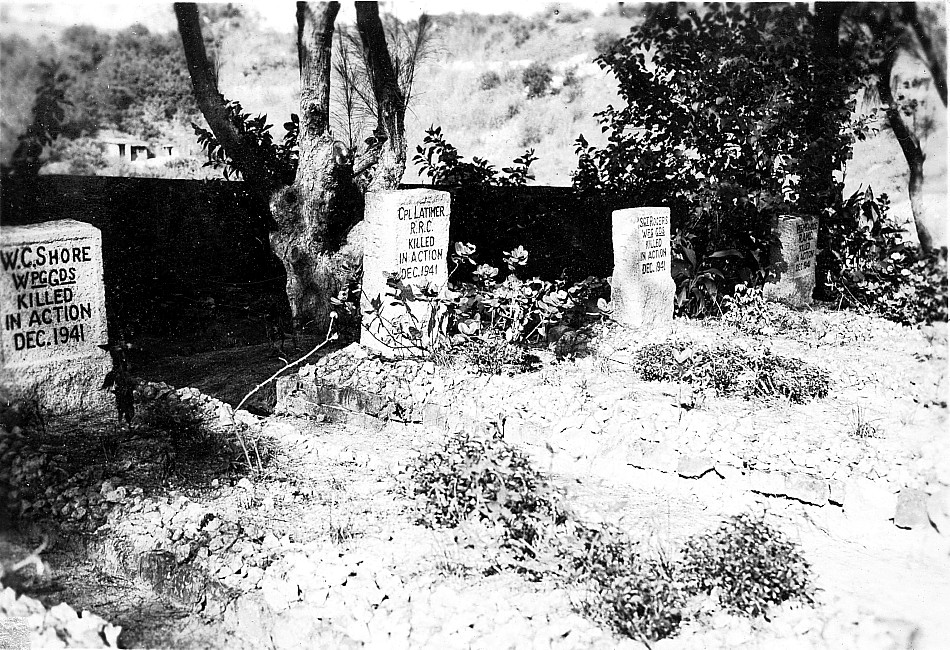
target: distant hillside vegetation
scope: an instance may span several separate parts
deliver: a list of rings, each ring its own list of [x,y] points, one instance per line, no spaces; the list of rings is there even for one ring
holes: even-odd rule
[[[410,160],[426,129],[436,124],[464,157],[481,156],[500,168],[531,147],[539,159],[534,165],[535,184],[568,185],[575,165],[574,140],[582,132],[592,144],[602,144],[601,130],[593,114],[619,101],[614,81],[592,62],[597,53],[641,19],[635,9],[598,16],[583,10],[551,10],[535,16],[458,14],[436,15],[432,51],[418,70],[416,91],[406,120]],[[57,40],[30,38],[31,32],[6,23],[0,33],[3,129],[0,152],[5,162],[29,118],[32,93],[37,83],[35,65],[38,56],[55,56],[71,75],[68,134],[49,153],[48,172],[195,177],[217,177],[218,172],[202,167],[203,160],[190,127],[190,121],[203,122],[190,95],[190,86],[177,33],[153,33],[141,25],[111,33],[80,25],[60,32]],[[260,29],[256,20],[230,5],[204,5],[206,42],[217,66],[222,91],[230,99],[240,100],[247,112],[267,114],[271,124],[280,125],[297,109],[298,87],[297,56],[293,31],[282,33]],[[918,126],[923,128],[929,208],[946,214],[946,113],[930,84],[918,84],[927,73],[919,61],[903,56],[896,72],[909,91],[918,94],[923,102]],[[910,218],[906,189],[907,169],[893,135],[887,131],[865,143],[858,143],[845,180],[848,193],[861,184],[891,195],[897,218]],[[105,159],[95,139],[99,129],[109,129],[147,140],[173,142],[182,156],[165,164],[144,168]],[[404,181],[420,181],[410,161]],[[873,97],[863,108],[869,111],[876,103]],[[288,24],[293,25],[292,8],[288,6]]]

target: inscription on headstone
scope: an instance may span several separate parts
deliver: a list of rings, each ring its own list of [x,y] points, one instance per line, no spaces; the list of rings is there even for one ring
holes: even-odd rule
[[[614,253],[614,269],[611,284],[611,299],[615,319],[628,326],[640,328],[668,328],[672,326],[675,287],[671,271],[670,242],[670,208],[648,207],[619,210],[612,212],[612,234]]]
[[[767,283],[764,288],[764,294],[767,299],[782,301],[793,306],[806,306],[812,304],[812,296],[815,286],[815,267],[817,248],[817,220],[788,216],[778,218],[775,228],[780,244],[780,249],[773,252],[772,261],[778,270],[777,282]]]
[[[99,390],[110,366],[108,354],[96,346],[108,342],[102,273],[101,234],[92,226],[71,219],[26,226],[0,228],[0,383],[15,396],[36,399],[39,405],[53,412],[61,412],[83,407],[98,407],[106,402],[105,391]]]
[[[423,300],[409,300],[404,307],[397,298],[396,291],[387,281],[388,275],[397,278],[405,285],[437,292],[444,288],[448,280],[447,261],[450,209],[450,196],[448,192],[423,189],[368,193],[365,204],[366,240],[363,257],[362,318],[361,344],[391,357],[413,356],[422,353],[432,342],[429,337],[428,327],[432,313],[432,304]]]

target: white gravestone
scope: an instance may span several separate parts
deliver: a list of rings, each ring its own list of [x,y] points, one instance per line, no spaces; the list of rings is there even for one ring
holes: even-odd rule
[[[796,307],[806,306],[812,304],[812,296],[815,286],[815,269],[817,246],[817,220],[788,216],[778,218],[775,230],[781,245],[779,250],[773,252],[772,261],[777,267],[778,277],[776,282],[768,283],[764,286],[764,296],[769,299],[783,302]]]
[[[361,300],[362,320],[360,343],[391,358],[420,355],[433,343],[429,335],[430,320],[433,316],[433,304],[423,300],[409,300],[404,306],[396,300],[396,290],[387,283],[387,275],[394,274],[403,284],[437,293],[445,288],[448,280],[447,262],[450,210],[450,196],[448,192],[423,189],[368,193],[365,202],[365,224],[366,240],[363,253],[363,279]],[[381,301],[381,308],[375,309],[372,303],[377,300]]]
[[[668,330],[672,327],[675,284],[672,278],[670,247],[670,208],[646,207],[617,210],[612,213],[612,233],[614,257],[614,268],[611,284],[611,300],[615,320],[625,325],[637,328]]]
[[[108,404],[108,393],[100,389],[111,364],[108,353],[97,347],[108,339],[103,281],[101,232],[91,225],[72,220],[62,220],[33,225],[0,228],[0,384],[9,396],[35,400],[37,405],[53,413],[100,407]]]

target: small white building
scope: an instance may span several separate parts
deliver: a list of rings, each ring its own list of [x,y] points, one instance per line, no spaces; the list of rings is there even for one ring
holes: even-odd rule
[[[100,135],[99,139],[105,146],[107,155],[131,163],[162,162],[177,157],[178,153],[175,146],[170,143],[162,143],[155,145],[143,140],[120,136]]]

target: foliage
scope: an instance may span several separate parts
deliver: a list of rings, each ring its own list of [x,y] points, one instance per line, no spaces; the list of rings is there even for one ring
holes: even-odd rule
[[[479,89],[485,91],[489,91],[494,89],[501,85],[502,81],[501,77],[497,71],[490,70],[479,75],[477,82]]]
[[[546,478],[533,467],[527,457],[521,451],[499,439],[485,440],[461,433],[451,436],[438,446],[418,456],[409,468],[410,490],[420,509],[422,521],[426,525],[456,527],[471,518],[502,526],[504,531],[503,545],[523,557],[534,557],[533,547],[549,527],[563,521],[564,516],[557,506],[555,495]]]
[[[413,157],[413,162],[417,167],[420,175],[428,178],[433,185],[459,185],[524,186],[535,177],[530,171],[531,164],[537,160],[532,149],[527,150],[522,156],[514,160],[512,166],[503,168],[500,175],[497,169],[486,160],[478,157],[473,157],[472,162],[464,161],[456,148],[445,140],[440,127],[430,126],[426,133],[423,144],[416,147],[416,153]]]
[[[577,329],[586,319],[603,317],[610,311],[603,296],[607,289],[605,281],[592,277],[569,286],[563,281],[550,282],[536,278],[526,281],[518,278],[514,271],[527,263],[528,253],[521,245],[506,253],[505,263],[510,272],[504,280],[498,280],[498,269],[487,264],[476,264],[472,258],[475,252],[475,246],[457,242],[451,258],[457,270],[463,263],[472,269],[472,282],[459,282],[453,285],[443,301],[449,325],[447,331],[469,336],[498,337],[506,341],[524,344],[534,344],[554,341],[570,329]]]
[[[745,334],[756,336],[770,336],[780,332],[808,329],[808,320],[801,314],[790,310],[779,303],[766,301],[761,287],[751,288],[741,284],[736,286],[734,294],[723,297],[721,304],[724,311],[722,318],[723,322],[736,328]]]
[[[60,70],[60,64],[54,61],[40,61],[39,66],[41,71],[40,81],[32,111],[32,121],[24,133],[19,136],[18,145],[12,156],[12,165],[17,175],[36,175],[42,165],[41,158],[45,148],[50,145],[59,137],[66,114],[66,107],[69,103],[66,98],[64,85],[68,76]]]
[[[688,237],[681,231],[674,236],[671,243],[672,265],[672,276],[676,287],[674,305],[675,313],[696,318],[721,313],[720,296],[735,286],[738,281],[753,281],[762,279],[764,272],[759,263],[757,250],[745,255],[737,249],[730,249],[715,251],[699,258],[695,249],[694,237]]]
[[[88,27],[76,27],[64,33],[64,47],[67,53],[66,63],[70,79],[68,97],[75,107],[64,129],[67,136],[94,135],[100,128],[112,128],[148,139],[160,137],[167,123],[174,120],[186,121],[196,117],[198,113],[180,41],[176,33],[151,33],[144,25],[135,24],[113,35]]]
[[[252,116],[244,111],[239,101],[231,101],[226,104],[232,121],[237,131],[250,140],[264,157],[267,169],[288,185],[293,182],[299,160],[299,153],[297,149],[297,137],[299,130],[299,117],[293,113],[290,120],[283,125],[285,133],[281,142],[275,143],[270,132],[272,125],[267,124],[267,115]],[[193,122],[192,126],[197,137],[198,143],[207,154],[208,159],[204,166],[222,170],[226,179],[238,178],[242,173],[233,165],[229,156],[211,131]]]
[[[819,279],[830,299],[849,305],[874,311],[891,320],[907,324],[947,320],[947,302],[948,298],[946,250],[926,252],[903,239],[903,230],[888,217],[889,202],[886,194],[876,197],[869,187],[864,192],[858,191],[837,207],[820,233],[818,267]]]
[[[780,395],[800,404],[812,398],[824,398],[828,395],[830,380],[827,371],[797,359],[772,354],[769,349],[749,351],[732,344],[725,344],[712,349],[692,346],[684,342],[649,343],[637,350],[637,360],[642,380],[648,381],[686,381],[699,387],[713,389],[724,395],[741,395],[747,399]]]
[[[475,245],[456,242],[451,258],[450,278],[464,265],[470,274],[471,281],[456,281],[443,288],[421,287],[405,284],[393,273],[387,283],[394,290],[389,298],[392,305],[401,307],[399,320],[381,323],[392,339],[385,342],[395,347],[403,340],[411,340],[410,349],[421,352],[424,340],[437,342],[447,336],[465,357],[473,355],[474,366],[495,374],[504,366],[514,363],[524,366],[525,358],[512,353],[507,344],[513,343],[519,345],[552,343],[572,332],[590,319],[606,317],[610,309],[604,297],[607,287],[606,282],[593,277],[569,286],[562,280],[551,282],[535,278],[524,282],[513,271],[527,263],[529,253],[521,246],[505,253],[505,263],[510,272],[503,281],[498,280],[499,269],[488,264],[474,262]],[[434,306],[428,323],[420,323],[409,308],[409,301],[428,301]],[[382,319],[383,297],[370,298],[370,308],[364,318]],[[435,354],[440,357],[445,350],[437,350]],[[469,343],[470,339],[478,339],[478,343]]]
[[[73,175],[95,175],[109,165],[105,156],[104,143],[88,137],[82,137],[77,139],[58,138],[50,147],[49,158],[49,163],[62,162],[67,165],[67,173]]]
[[[732,612],[753,616],[763,615],[769,606],[782,603],[790,599],[800,599],[807,603],[812,602],[813,587],[811,583],[810,566],[801,554],[796,544],[762,518],[741,513],[727,520],[714,532],[702,534],[689,539],[683,551],[682,573],[686,591],[692,594],[715,594],[722,605]]]
[[[534,61],[524,69],[522,76],[522,82],[526,89],[528,99],[540,97],[548,94],[553,77],[553,70],[548,64],[540,62]]]
[[[708,12],[692,12],[681,20],[666,6],[660,6],[648,18],[597,58],[597,63],[617,77],[623,106],[609,106],[597,115],[609,140],[603,149],[590,146],[582,136],[577,139],[578,168],[573,181],[578,189],[616,192],[638,197],[642,204],[671,206],[674,229],[689,246],[693,259],[679,278],[680,309],[686,313],[705,314],[716,295],[728,290],[745,275],[757,275],[772,243],[771,224],[779,214],[821,214],[840,191],[827,183],[850,156],[851,141],[859,134],[849,120],[854,104],[853,96],[867,76],[866,60],[856,56],[831,62],[816,54],[806,5],[710,5]],[[711,253],[736,250],[722,279],[712,269],[720,266]]]
[[[497,337],[473,337],[461,338],[451,345],[445,345],[445,351],[438,350],[433,353],[433,358],[437,359],[446,356],[459,356],[474,368],[481,374],[501,374],[504,370],[509,369],[519,372],[524,372],[530,369],[532,362],[536,357],[528,354],[523,347],[509,342]]]
[[[679,588],[673,567],[663,560],[646,556],[635,542],[616,531],[605,527],[578,526],[576,532],[577,538],[569,543],[573,574],[587,585],[589,594],[583,605],[584,612],[595,619],[603,621],[618,632],[634,639],[651,641],[669,637],[676,633],[682,620],[685,599]]]

